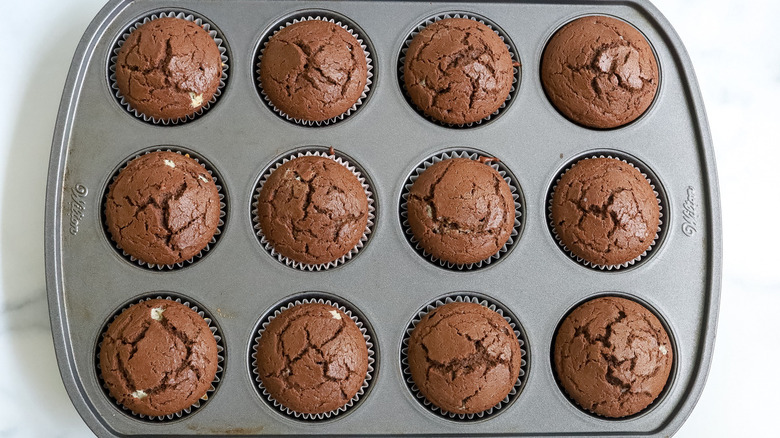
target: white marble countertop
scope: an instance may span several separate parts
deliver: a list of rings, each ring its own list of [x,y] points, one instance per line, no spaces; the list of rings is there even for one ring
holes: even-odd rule
[[[722,198],[724,235],[724,270],[719,329],[709,381],[697,406],[679,433],[680,437],[717,436],[778,436],[774,420],[779,402],[780,380],[773,376],[780,359],[774,316],[780,305],[780,275],[774,253],[780,242],[775,222],[780,216],[780,195],[775,174],[780,158],[780,138],[774,130],[778,126],[780,93],[780,4],[771,0],[738,1],[734,0],[655,0],[656,4],[677,30],[691,55],[704,97],[715,146]],[[0,108],[0,307],[0,437],[73,437],[92,436],[67,398],[56,364],[48,318],[43,257],[44,193],[51,139],[64,82],[77,42],[105,0],[39,1],[4,1],[0,7],[4,19],[0,76],[6,101]]]

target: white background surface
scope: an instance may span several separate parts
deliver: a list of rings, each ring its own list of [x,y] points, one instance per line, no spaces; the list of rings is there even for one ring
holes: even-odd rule
[[[722,196],[724,247],[724,271],[719,327],[713,363],[701,400],[677,436],[779,436],[776,424],[780,386],[776,371],[780,361],[777,315],[780,304],[780,278],[776,248],[780,247],[780,194],[777,171],[780,160],[780,142],[776,128],[780,125],[780,1],[655,0],[655,5],[665,14],[680,35],[692,59],[700,84],[714,140]],[[68,400],[56,366],[46,304],[43,247],[44,194],[51,140],[61,94],[73,53],[84,30],[105,0],[42,1],[4,0],[0,5],[3,27],[0,79],[4,101],[0,108],[0,357],[0,437],[73,437],[92,436]]]

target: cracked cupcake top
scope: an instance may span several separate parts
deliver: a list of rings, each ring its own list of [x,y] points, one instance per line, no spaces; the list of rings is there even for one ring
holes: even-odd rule
[[[554,106],[569,119],[579,124],[594,128],[614,128],[630,123],[645,112],[655,97],[659,81],[659,74],[656,58],[648,42],[638,30],[626,22],[606,16],[588,16],[572,21],[564,26],[552,37],[544,51],[541,66],[541,79],[547,95]]]
[[[222,70],[221,54],[214,39],[203,28],[185,19],[164,17],[145,23],[132,32],[120,48],[116,62],[116,82],[120,93],[133,109],[147,116],[165,120],[176,120],[195,113],[209,102],[219,87]]]
[[[365,191],[357,177],[347,168],[330,158],[315,156],[304,156],[288,161],[274,171],[263,185],[258,200],[258,218],[263,234],[277,252],[283,256],[295,261],[308,264],[322,264],[334,261],[349,253],[359,242],[365,231],[368,220],[368,200]]]
[[[506,397],[517,381],[521,366],[521,349],[515,333],[502,316],[484,306],[474,303],[453,302],[438,307],[424,316],[414,329],[409,339],[408,360],[413,380],[424,396],[433,404],[446,411],[457,414],[479,413],[496,405]]]
[[[274,106],[291,117],[311,121],[323,121],[342,115],[356,103],[364,91],[367,80],[367,63],[364,51],[354,36],[337,24],[320,20],[307,20],[285,27],[272,37],[266,46],[260,61],[260,79],[263,89]]]
[[[167,299],[153,299],[136,304],[125,310],[110,324],[102,340],[99,359],[101,373],[111,395],[124,406],[136,413],[151,416],[162,416],[173,414],[191,406],[206,394],[214,379],[218,368],[218,350],[216,341],[205,320],[193,310],[182,304]]]
[[[515,215],[514,201],[509,186],[497,171],[488,165],[475,160],[464,158],[454,158],[441,161],[427,168],[412,185],[407,202],[409,224],[413,234],[423,248],[435,257],[448,262],[458,264],[475,263],[486,259],[497,253],[508,240],[514,227]]]
[[[145,263],[169,265],[189,260],[203,250],[213,237],[219,224],[220,208],[219,194],[214,180],[204,167],[188,156],[166,151],[158,151],[144,155],[133,160],[122,170],[110,187],[105,206],[106,224],[112,238],[122,250]]]
[[[652,245],[658,229],[660,212],[658,200],[649,182],[636,168],[620,160],[611,158],[592,158],[579,161],[561,177],[554,192],[551,212],[554,229],[561,241],[572,253],[593,264],[605,266],[624,264],[640,256]]]
[[[368,352],[365,339],[354,321],[347,315],[335,307],[318,303],[297,305],[284,311],[270,322],[263,332],[256,348],[257,356],[257,372],[265,388],[273,399],[292,411],[312,414],[329,412],[344,406],[356,395],[366,378],[368,367]]]
[[[510,93],[514,76],[513,62],[505,44],[497,34],[484,24],[465,18],[447,18],[436,22],[426,27],[414,37],[408,48],[404,68],[404,80],[406,89],[413,103],[426,114],[439,121],[451,124],[466,124],[481,120],[498,110]]]
[[[602,416],[617,418],[636,414],[652,403],[658,396],[665,386],[672,367],[673,353],[669,337],[659,320],[645,307],[633,301],[616,297],[604,297],[591,300],[575,309],[562,323],[555,338],[554,355],[555,369],[561,384],[570,397],[585,409]]]

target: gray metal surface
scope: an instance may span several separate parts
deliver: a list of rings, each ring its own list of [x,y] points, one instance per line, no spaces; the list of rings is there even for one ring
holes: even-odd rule
[[[221,0],[157,1],[112,0],[89,26],[76,51],[63,96],[53,141],[48,182],[45,241],[48,296],[55,348],[63,380],[72,401],[90,428],[100,436],[218,434],[290,434],[647,435],[666,436],[677,430],[693,408],[703,388],[712,353],[720,293],[721,253],[720,211],[714,157],[704,109],[690,61],[679,38],[664,17],[646,0],[605,2],[441,2]],[[365,315],[377,334],[379,369],[368,397],[348,415],[326,423],[308,424],[289,419],[269,407],[255,392],[247,360],[254,326],[267,310],[285,297],[309,290],[324,291],[347,299]],[[224,378],[208,404],[183,420],[152,425],[127,416],[104,393],[98,383],[94,357],[98,336],[109,315],[132,298],[162,289],[196,299],[216,318],[226,342]],[[427,411],[412,397],[402,379],[399,357],[403,332],[418,309],[435,298],[454,291],[477,291],[499,300],[516,315],[527,336],[531,360],[525,388],[513,404],[489,420],[466,424],[451,422]],[[265,252],[255,237],[250,216],[253,189],[262,169],[284,152],[306,145],[333,146],[355,159],[373,181],[379,211],[375,233],[363,251],[345,266],[325,272],[302,272],[283,265]],[[219,170],[227,193],[228,220],[220,241],[208,256],[189,267],[171,272],[155,272],[132,265],[114,250],[100,223],[101,196],[114,168],[135,152],[158,144],[179,146],[199,152]],[[595,418],[576,408],[557,387],[550,364],[550,345],[558,322],[573,305],[590,296],[612,291],[633,295],[656,309],[667,323],[676,344],[676,370],[665,397],[644,415],[618,421]],[[516,176],[525,197],[523,233],[511,253],[498,263],[473,272],[455,272],[439,268],[419,257],[404,238],[397,212],[403,182],[414,166],[429,155],[449,147],[478,148],[499,157]],[[595,148],[622,151],[639,159],[655,172],[669,200],[663,216],[669,231],[650,259],[634,269],[602,273],[579,265],[560,250],[546,227],[546,194],[559,169],[574,156]],[[435,125],[418,115],[405,101],[396,78],[397,55],[408,31],[425,17],[449,11],[466,11],[489,17],[509,35],[517,49],[523,72],[516,98],[509,109],[495,121],[475,129],[454,130]],[[375,49],[375,89],[366,106],[345,121],[325,128],[300,128],[277,117],[256,94],[253,78],[255,48],[269,26],[287,14],[310,8],[330,9],[348,17],[365,30]],[[110,50],[119,33],[138,17],[161,7],[192,10],[213,22],[224,34],[231,56],[229,83],[217,104],[198,120],[174,127],[155,127],[135,118],[118,105],[109,88],[106,74]],[[606,131],[588,130],[567,121],[548,103],[537,75],[544,43],[557,28],[574,17],[590,13],[609,14],[629,21],[647,36],[658,56],[662,78],[655,103],[640,120],[624,128]]]

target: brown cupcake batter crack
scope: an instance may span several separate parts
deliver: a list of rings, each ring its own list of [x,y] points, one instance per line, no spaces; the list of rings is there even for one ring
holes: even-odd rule
[[[614,173],[630,165],[611,159],[591,159],[578,163],[587,165],[591,173],[567,178],[565,174],[556,188],[552,205],[556,231],[570,250],[591,262],[603,265],[614,264],[615,257],[621,260],[631,260],[647,249],[655,237],[658,225],[657,200],[648,183],[634,168],[617,178]],[[643,201],[637,198],[637,191],[646,197]]]
[[[304,87],[313,87],[318,90],[322,90],[323,82],[340,88],[342,94],[346,94],[348,85],[352,80],[352,76],[356,67],[357,59],[353,56],[350,63],[346,65],[337,64],[331,65],[323,65],[319,62],[323,57],[323,53],[337,48],[335,44],[327,41],[317,48],[314,43],[301,40],[279,42],[285,45],[295,47],[301,57],[306,58],[306,62],[300,65],[296,69],[288,71],[286,77],[282,78],[272,75],[268,77],[283,86],[290,98]],[[332,100],[321,95],[313,95],[312,98],[318,100],[327,106]],[[329,38],[334,37],[335,31],[331,28]]]
[[[263,89],[275,106],[292,117],[308,120],[325,120],[345,113],[360,97],[366,84],[367,64],[365,53],[356,38],[336,24],[319,20],[308,20],[288,26],[271,38],[261,60],[260,73]]]
[[[597,128],[613,128],[633,121],[647,109],[654,98],[658,84],[658,68],[653,52],[646,40],[637,30],[627,23],[609,17],[591,16],[576,20],[566,25],[554,35],[544,53],[542,63],[542,78],[545,90],[553,104],[566,116],[578,123]]]
[[[362,334],[351,318],[334,307],[322,304],[310,304],[294,307],[284,312],[266,328],[257,347],[258,361],[257,371],[267,391],[278,401],[293,411],[305,413],[326,412],[336,409],[350,401],[359,389],[366,377],[367,367],[366,358],[367,352]]]
[[[125,315],[118,330],[106,332],[102,342],[101,372],[112,388],[112,394],[124,405],[136,411],[142,411],[148,415],[163,415],[174,410],[171,405],[192,405],[197,399],[196,392],[203,393],[205,386],[210,384],[217,366],[209,352],[208,342],[200,338],[214,338],[195,312],[182,312],[178,309],[167,309],[164,300],[153,300],[140,305],[147,310]],[[186,330],[177,326],[194,328],[193,332],[199,339],[191,339]],[[166,316],[165,312],[174,312],[176,323],[172,323]]]
[[[514,202],[506,183],[500,175],[487,165],[473,160],[456,158],[443,161],[425,170],[411,188],[408,200],[410,223],[417,239],[424,244],[426,250],[435,256],[450,261],[456,257],[460,260],[465,257],[472,263],[485,259],[495,253],[505,244],[514,225]],[[450,243],[433,244],[446,240]],[[474,164],[485,168],[474,168]]]
[[[485,93],[488,86],[487,81],[495,77],[495,70],[493,66],[496,62],[496,55],[487,46],[474,47],[471,32],[465,31],[461,42],[465,47],[447,59],[445,65],[443,61],[444,54],[433,61],[422,57],[422,53],[430,44],[430,40],[422,44],[413,60],[416,63],[433,65],[441,72],[442,80],[434,84],[428,84],[424,78],[411,87],[421,87],[424,92],[433,96],[431,106],[436,107],[440,106],[440,99],[452,99],[451,93],[456,94],[459,90],[452,90],[454,81],[448,76],[448,70],[456,68],[469,72],[467,76],[470,81],[471,88],[468,108],[473,109],[477,92]],[[442,108],[441,112],[448,113],[450,109]],[[436,32],[431,37],[436,37]]]
[[[586,112],[594,111],[606,117],[617,118],[622,114],[631,112],[633,108],[640,106],[645,97],[642,92],[643,87],[652,88],[650,93],[654,94],[656,85],[654,77],[648,75],[644,72],[639,64],[639,48],[634,44],[625,40],[618,42],[610,43],[591,48],[583,48],[582,54],[592,60],[582,65],[565,64],[563,70],[549,73],[563,76],[566,80],[561,82],[579,100],[581,104],[590,107]],[[575,82],[574,76],[591,76],[590,87],[597,100],[588,99],[572,87],[570,83]],[[625,94],[636,93],[633,97],[626,99],[615,96],[616,88],[622,89]],[[617,111],[611,112],[612,107],[623,103],[624,108]],[[605,110],[603,103],[599,103],[598,99],[605,100],[609,103]],[[550,94],[561,100],[555,91],[551,89]]]
[[[155,386],[138,388],[126,366],[126,362],[131,361],[138,352],[139,346],[143,341],[151,325],[150,323],[145,324],[141,333],[133,339],[111,339],[110,342],[117,342],[125,346],[130,346],[131,350],[126,361],[122,360],[120,351],[116,351],[115,358],[118,370],[128,388],[137,388],[133,393],[133,397],[140,399],[166,391],[170,387],[175,388],[183,380],[178,376],[185,371],[194,373],[199,381],[201,376],[201,370],[196,368],[188,361],[192,355],[193,341],[187,338],[185,334],[172,327],[164,318],[160,322],[162,330],[167,332],[166,336],[170,338],[176,338],[175,343],[182,344],[186,351],[183,357],[173,358],[175,362],[180,362],[177,368],[164,371],[159,381]],[[194,388],[185,396],[185,399],[192,395]],[[163,407],[152,404],[152,406],[158,408]],[[152,346],[144,346],[144,350]]]
[[[365,216],[360,212],[349,212],[345,215],[341,215],[331,207],[330,209],[312,202],[312,197],[315,192],[325,187],[315,182],[316,174],[312,175],[309,179],[304,179],[297,171],[293,171],[295,180],[306,184],[305,198],[301,207],[303,214],[299,221],[293,221],[290,222],[294,239],[299,240],[301,234],[306,234],[311,237],[317,238],[310,228],[298,226],[300,221],[306,221],[310,214],[313,213],[327,217],[332,222],[332,232],[331,241],[337,245],[340,232],[347,225],[355,226]],[[343,196],[345,193],[341,188],[331,183],[326,190],[326,195],[330,195],[335,192]],[[340,210],[347,210],[346,206],[342,204],[337,207]],[[307,242],[305,249],[304,254],[310,255]],[[281,187],[270,196],[275,197],[277,192],[283,188]]]
[[[517,379],[520,366],[520,349],[511,327],[498,315],[485,315],[492,310],[465,303],[460,303],[455,306],[437,308],[426,316],[427,322],[418,324],[410,341],[410,355],[415,355],[410,363],[414,380],[420,390],[437,406],[454,413],[476,413],[492,407],[505,397]]]
[[[350,377],[349,368],[338,362],[331,362],[330,354],[321,348],[336,340],[341,334],[345,327],[345,320],[341,318],[342,322],[336,331],[323,340],[313,341],[309,326],[304,326],[305,341],[302,350],[298,345],[298,351],[294,351],[295,347],[285,346],[284,336],[278,337],[279,349],[283,354],[285,361],[282,368],[268,373],[263,378],[276,377],[283,382],[283,390],[293,390],[297,392],[311,389],[316,391],[329,382],[338,382],[342,398],[339,403],[344,404],[351,398],[347,394],[344,387]],[[320,367],[322,372],[319,377],[322,381],[313,388],[303,387],[295,378],[292,371],[300,366],[310,371]],[[308,312],[288,320],[281,329],[282,333],[292,324],[303,317],[309,317]],[[318,367],[309,367],[311,359]],[[323,401],[318,407],[328,401]]]
[[[300,157],[277,169],[266,182],[260,196],[259,213],[263,234],[278,253],[302,263],[323,263],[337,259],[351,250],[359,241],[365,230],[368,218],[367,197],[357,178],[350,171],[331,159],[320,157]]]
[[[159,264],[171,264],[191,258],[201,250],[200,243],[206,236],[212,235],[217,225],[219,214],[219,200],[215,184],[204,168],[198,169],[182,162],[172,153],[147,158],[143,161],[128,166],[133,172],[120,173],[106,201],[106,214],[110,217],[109,228],[115,241],[127,252],[144,261]],[[160,165],[158,158],[162,158],[164,164]],[[201,199],[210,199],[202,203]]]
[[[560,329],[564,334],[557,337],[555,353],[557,373],[567,391],[583,408],[603,415],[614,416],[619,412],[638,411],[655,399],[667,378],[671,362],[671,349],[667,335],[657,320],[652,321],[647,310],[627,309],[627,305],[639,308],[636,303],[608,298],[601,298],[599,306],[582,305],[578,311],[566,320],[566,326]],[[603,377],[596,383],[599,374]]]
[[[500,238],[503,231],[501,227],[495,227],[489,216],[493,212],[487,211],[478,217],[478,224],[468,224],[459,222],[458,218],[443,216],[439,216],[436,202],[434,195],[437,186],[447,175],[452,164],[450,162],[445,169],[431,185],[426,196],[422,197],[416,193],[409,194],[411,198],[424,204],[433,223],[432,233],[439,234],[454,232],[464,234],[485,234],[494,235],[496,239]],[[502,195],[500,189],[500,184],[505,181],[493,176],[493,187],[494,193],[497,198],[501,199]],[[471,182],[471,186],[470,196],[475,196],[478,189],[476,183]],[[476,211],[476,209],[465,206],[470,209]],[[500,246],[497,239],[496,245]]]
[[[622,249],[621,240],[613,235],[622,230],[643,240],[649,237],[647,225],[643,213],[638,207],[638,202],[630,187],[600,187],[608,195],[606,200],[602,204],[588,203],[588,198],[584,197],[577,200],[565,199],[580,211],[581,217],[575,226],[583,233],[589,232],[583,227],[584,221],[590,217],[596,217],[611,224],[611,229],[607,232],[606,239],[610,242],[605,250],[594,242],[587,240],[574,239],[574,244],[580,244],[608,253],[612,250],[612,246]],[[589,181],[583,181],[582,192],[588,192],[593,190],[593,185],[598,184],[601,177],[596,176]],[[565,186],[563,190],[571,189],[573,181]]]
[[[196,216],[191,218],[180,227],[173,227],[169,220],[170,216],[170,205],[179,202],[187,189],[186,183],[182,183],[173,194],[166,193],[158,199],[150,197],[144,202],[140,204],[136,204],[130,196],[125,196],[124,200],[136,209],[131,218],[135,221],[144,221],[139,215],[148,209],[159,210],[155,215],[164,218],[160,224],[163,228],[162,233],[156,233],[152,235],[170,249],[171,253],[177,258],[181,258],[181,249],[177,248],[174,242],[180,234],[185,233],[189,227],[193,226],[196,222],[205,221],[206,211],[195,212]],[[117,228],[120,238],[124,239],[123,231],[134,224],[130,222],[125,225]],[[141,190],[138,190],[136,199],[142,198]],[[118,203],[113,200],[109,200],[118,208],[120,207]],[[160,189],[160,185],[154,185],[150,188]]]
[[[485,378],[489,371],[498,366],[509,364],[512,360],[513,354],[510,349],[509,357],[495,355],[495,350],[501,348],[501,340],[496,338],[488,339],[489,333],[481,332],[478,336],[474,336],[470,333],[462,333],[456,325],[448,324],[445,319],[430,327],[429,331],[434,331],[440,325],[444,325],[454,330],[459,336],[464,337],[473,343],[473,352],[466,356],[455,355],[445,362],[440,362],[430,356],[429,350],[424,339],[421,345],[427,362],[427,370],[426,377],[430,378],[430,372],[435,371],[448,376],[454,381],[458,375],[481,370],[480,378]],[[509,336],[508,330],[486,321],[494,330],[502,331],[504,335]],[[467,401],[473,397],[481,389],[481,385],[470,395],[463,399],[461,403],[465,406]],[[461,314],[470,314],[470,312],[457,312]]]
[[[196,24],[182,19],[165,17],[149,22],[130,34],[120,50],[116,64],[116,81],[121,93],[134,108],[145,114],[174,119],[194,112],[208,102],[216,91],[222,67],[221,56],[215,43],[209,34]]]
[[[405,83],[413,101],[437,120],[456,118],[456,123],[469,123],[483,118],[495,111],[507,96],[512,80],[512,63],[503,42],[496,44],[497,35],[489,28],[470,19],[447,19],[435,23],[422,31],[410,45],[405,66]],[[479,115],[464,114],[470,111]],[[454,46],[459,47],[453,51]]]

